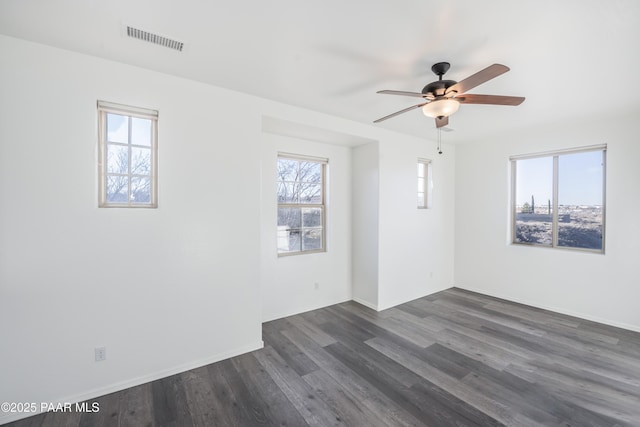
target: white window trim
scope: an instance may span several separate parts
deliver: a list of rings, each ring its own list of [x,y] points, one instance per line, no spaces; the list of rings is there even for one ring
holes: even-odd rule
[[[157,197],[157,179],[158,157],[157,141],[158,129],[158,111],[112,103],[103,101],[97,101],[98,115],[98,129],[99,151],[98,157],[99,189],[98,193],[99,197],[98,204],[99,208],[157,208],[158,204]],[[111,113],[139,118],[149,119],[152,121],[151,134],[150,197],[150,203],[136,203],[132,202],[122,203],[117,203],[107,202],[106,197],[106,176],[107,141],[106,134],[107,130],[106,121],[107,113]],[[132,144],[126,144],[130,147]],[[129,162],[131,158],[129,155]]]
[[[301,255],[327,252],[326,227],[327,219],[327,190],[326,186],[327,180],[327,169],[329,161],[327,158],[323,158],[282,152],[278,152],[277,159],[287,159],[301,161],[310,161],[322,164],[322,175],[321,179],[322,191],[322,200],[320,204],[282,203],[278,202],[276,205],[276,219],[278,214],[277,210],[281,208],[321,208],[323,213],[322,218],[322,249],[303,250],[292,252],[280,252],[276,244],[276,252],[278,257],[285,257]]]
[[[607,148],[607,144],[598,144],[589,146],[536,153],[510,156],[511,176],[511,244],[521,246],[529,246],[603,254],[605,253],[606,224],[606,170],[607,164],[606,160]],[[597,249],[581,248],[558,245],[558,159],[559,155],[573,154],[593,151],[603,151],[602,206],[602,249]],[[523,242],[516,242],[516,180],[517,168],[516,164],[517,160],[539,158],[543,157],[553,157],[552,230],[552,243],[550,246]]]

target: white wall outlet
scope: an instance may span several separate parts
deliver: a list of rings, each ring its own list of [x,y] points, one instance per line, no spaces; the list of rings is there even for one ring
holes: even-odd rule
[[[319,282],[315,282],[314,285],[314,290],[319,290],[320,285]]]
[[[97,362],[106,360],[106,347],[96,347],[95,350],[95,361]]]

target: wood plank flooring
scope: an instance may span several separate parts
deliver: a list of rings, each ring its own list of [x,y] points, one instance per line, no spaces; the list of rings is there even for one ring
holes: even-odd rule
[[[15,422],[13,426],[405,426],[640,426],[640,334],[454,288],[378,313],[352,301],[263,324],[264,349],[95,399],[100,405],[100,413],[48,413]]]

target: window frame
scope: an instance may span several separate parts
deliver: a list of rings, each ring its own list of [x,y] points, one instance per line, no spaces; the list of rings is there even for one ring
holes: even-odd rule
[[[606,226],[606,192],[607,144],[596,145],[574,148],[557,150],[531,154],[515,155],[509,158],[511,170],[511,204],[510,208],[511,214],[511,244],[516,245],[540,247],[601,254],[605,254]],[[558,220],[559,160],[559,156],[598,151],[602,152],[602,245],[601,249],[593,249],[558,245],[559,229]],[[516,187],[517,161],[521,160],[552,157],[553,161],[552,194],[552,238],[551,245],[546,245],[516,241],[516,224],[517,216]]]
[[[278,152],[276,162],[276,170],[279,159],[283,159],[292,160],[300,162],[313,162],[321,164],[321,177],[320,181],[321,189],[321,203],[317,204],[305,203],[282,203],[277,200],[276,207],[276,252],[279,257],[284,257],[308,254],[327,252],[326,228],[327,222],[327,188],[326,188],[329,159],[282,152]],[[280,208],[296,209],[313,208],[320,208],[322,212],[322,219],[321,223],[322,231],[321,235],[322,243],[321,249],[302,250],[302,241],[300,251],[286,252],[280,252],[277,242],[278,228],[278,212]],[[301,215],[301,224],[300,228],[301,234],[304,229]],[[277,189],[276,191],[276,199],[278,198]],[[311,229],[316,227],[307,227]]]
[[[422,206],[418,204],[416,208],[420,210],[427,209],[432,209],[432,160],[423,158],[418,158],[417,163],[418,167],[421,164],[425,166],[425,173],[423,177],[417,176],[418,180],[423,179],[424,191],[422,192],[424,195],[423,202]],[[418,197],[421,194],[419,185],[418,183],[417,193]]]
[[[98,199],[98,207],[103,208],[158,208],[157,190],[158,182],[158,111],[102,101],[97,101],[98,117],[98,139],[99,143],[98,154],[98,180],[99,184]],[[128,150],[128,173],[118,176],[127,176],[129,181],[127,194],[131,193],[131,178],[148,176],[150,180],[150,202],[140,203],[130,201],[124,202],[108,202],[106,191],[107,177],[111,174],[107,173],[107,149],[109,145],[127,146]],[[111,142],[107,141],[107,117],[109,113],[128,117],[129,123],[128,143]],[[131,144],[131,118],[138,118],[151,120],[150,146]],[[136,147],[150,149],[150,175],[139,176],[131,173],[131,151]]]

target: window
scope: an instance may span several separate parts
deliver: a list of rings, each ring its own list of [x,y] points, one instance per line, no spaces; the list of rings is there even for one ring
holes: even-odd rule
[[[513,243],[565,248],[573,248],[600,252],[604,251],[606,145],[544,154],[512,157],[512,193]]]
[[[418,159],[417,168],[417,179],[418,183],[417,190],[417,205],[418,209],[425,209],[431,207],[431,192],[432,188],[431,165],[431,161],[424,159]]]
[[[158,115],[157,111],[119,105],[98,101],[99,125],[99,207],[157,207],[157,123]]]
[[[277,163],[277,192],[278,208],[277,231],[277,249],[279,255],[285,255],[325,251],[325,179],[327,160],[290,155],[280,154]]]

